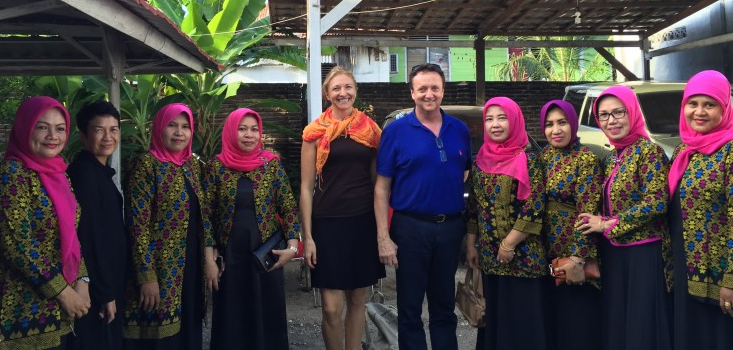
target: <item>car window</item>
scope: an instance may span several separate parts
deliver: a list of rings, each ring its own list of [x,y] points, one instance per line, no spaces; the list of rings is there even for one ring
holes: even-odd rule
[[[580,115],[582,116],[581,125],[583,125],[595,128],[599,128],[594,115],[593,114],[592,107],[596,101],[597,97],[589,97],[584,105]]]
[[[584,101],[587,90],[585,89],[568,89],[564,98],[564,100],[572,104],[576,111],[580,112],[583,105],[583,101]]]
[[[683,92],[684,91],[670,91],[638,94],[640,104],[646,121],[647,127],[651,133],[670,134],[679,134],[679,116]]]

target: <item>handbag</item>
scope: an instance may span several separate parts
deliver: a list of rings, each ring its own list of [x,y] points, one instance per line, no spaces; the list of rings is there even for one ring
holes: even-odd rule
[[[252,252],[254,262],[258,270],[262,273],[268,272],[273,265],[278,261],[278,256],[272,253],[272,250],[280,250],[285,249],[287,245],[284,239],[282,230],[277,230],[263,243]]]
[[[566,264],[567,263],[573,261],[566,257],[561,258],[554,258],[549,266],[550,271],[550,275],[554,277],[556,286],[563,284],[566,280],[566,275],[565,271],[557,271],[557,268]],[[583,265],[584,273],[586,280],[595,279],[600,278],[600,271],[598,263],[596,259],[589,258],[585,260],[585,264]]]
[[[456,295],[456,303],[458,308],[471,326],[476,327],[483,327],[485,323],[485,302],[483,290],[482,277],[480,271],[468,266],[468,268],[463,282],[458,281]]]

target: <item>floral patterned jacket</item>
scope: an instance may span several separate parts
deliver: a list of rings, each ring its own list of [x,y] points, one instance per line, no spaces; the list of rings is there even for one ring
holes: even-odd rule
[[[601,193],[600,167],[598,158],[591,150],[577,141],[564,149],[557,149],[549,145],[542,150],[541,158],[546,170],[545,182],[546,204],[545,216],[543,220],[543,231],[546,239],[549,259],[560,257],[575,256],[586,258],[597,258],[597,238],[596,234],[585,236],[575,229],[576,220],[579,214],[584,212],[594,214],[600,209]]]
[[[531,191],[530,197],[523,201],[516,199],[518,181],[506,175],[484,173],[474,162],[470,177],[472,189],[469,196],[469,214],[472,222],[477,220],[480,263],[483,272],[487,274],[534,278],[548,275],[546,254],[543,240],[541,236],[545,202],[544,185],[544,170],[537,153],[527,152],[527,157]],[[513,228],[529,234],[525,240],[515,247],[516,257],[508,264],[499,264],[497,257],[500,243]]]
[[[59,258],[60,242],[59,228],[54,207],[37,173],[16,160],[0,161],[0,350],[19,349],[44,349],[61,345],[60,341],[62,336],[70,332],[70,322],[55,297],[68,285],[62,274],[62,266]],[[88,276],[83,259],[78,276]],[[76,220],[77,225],[80,217],[80,209],[77,207]]]
[[[262,241],[265,241],[282,226],[284,239],[298,239],[300,231],[297,206],[288,178],[280,161],[275,159],[251,171],[245,173],[232,170],[226,167],[217,159],[213,159],[208,163],[204,178],[203,185],[208,194],[209,202],[205,207],[205,211],[214,225],[213,229],[215,242],[221,251],[225,250],[233,222],[237,185],[239,179],[244,176],[253,182],[256,216]],[[281,226],[278,216],[283,221]]]
[[[643,138],[639,138],[636,142],[626,147],[620,152],[613,153],[605,161],[604,193],[603,198],[603,212],[607,219],[613,220],[612,224],[608,226],[603,234],[614,246],[627,246],[648,243],[663,240],[663,245],[668,247],[669,239],[668,230],[665,217],[668,207],[668,198],[667,181],[669,169],[669,162],[662,148],[654,143]]]
[[[197,160],[192,158],[180,166],[170,163],[160,161],[147,152],[131,164],[126,183],[126,218],[131,239],[131,260],[135,281],[129,285],[126,300],[124,337],[135,339],[157,339],[177,334],[180,330],[181,294],[186,257],[186,239],[190,215],[200,215],[199,240],[201,244],[200,250],[202,255],[205,246],[213,246],[214,242],[211,233],[211,225],[207,217],[198,212],[191,212],[189,195],[186,186],[186,181],[190,184],[200,203],[206,203],[206,194],[200,185],[201,167]],[[150,312],[141,311],[139,303],[139,285],[156,280],[160,289],[161,301],[158,307]]]
[[[683,240],[682,244],[686,255],[687,265],[677,267],[687,271],[688,285],[688,293],[693,296],[715,300],[720,300],[720,287],[733,288],[733,227],[730,220],[733,216],[733,142],[729,142],[712,154],[693,153],[679,184],[680,202],[682,214]],[[683,144],[676,149],[674,157],[687,146]]]

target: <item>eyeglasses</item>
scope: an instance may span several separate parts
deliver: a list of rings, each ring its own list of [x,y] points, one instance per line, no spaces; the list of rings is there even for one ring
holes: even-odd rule
[[[627,110],[625,109],[618,109],[611,111],[611,113],[601,113],[597,114],[599,121],[608,121],[611,116],[615,119],[619,119],[624,118],[627,114]]]
[[[442,72],[442,68],[438,64],[430,63],[422,63],[424,64],[419,64],[412,67],[411,72],[414,72],[413,73],[417,71],[426,70],[432,71],[433,70],[438,72]]]
[[[439,150],[439,153],[441,162],[446,162],[447,160],[447,155],[445,151],[442,139],[438,138],[436,138],[436,144]]]

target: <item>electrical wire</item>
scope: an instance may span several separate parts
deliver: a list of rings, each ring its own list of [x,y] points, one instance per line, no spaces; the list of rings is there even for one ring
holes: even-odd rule
[[[221,32],[201,34],[193,34],[189,37],[197,37],[210,36],[222,34],[230,34],[235,35],[245,31],[248,31],[272,26],[273,25],[284,23],[305,17],[307,16],[307,14],[304,14],[285,19],[279,21],[264,25],[254,27],[250,27],[245,29],[234,31]],[[413,7],[421,6],[430,3],[440,1],[438,0],[429,0],[413,4],[393,7],[381,9],[360,11],[351,11],[347,14],[355,14],[374,13],[391,11],[396,10]],[[324,15],[327,13],[322,13],[320,14]]]

